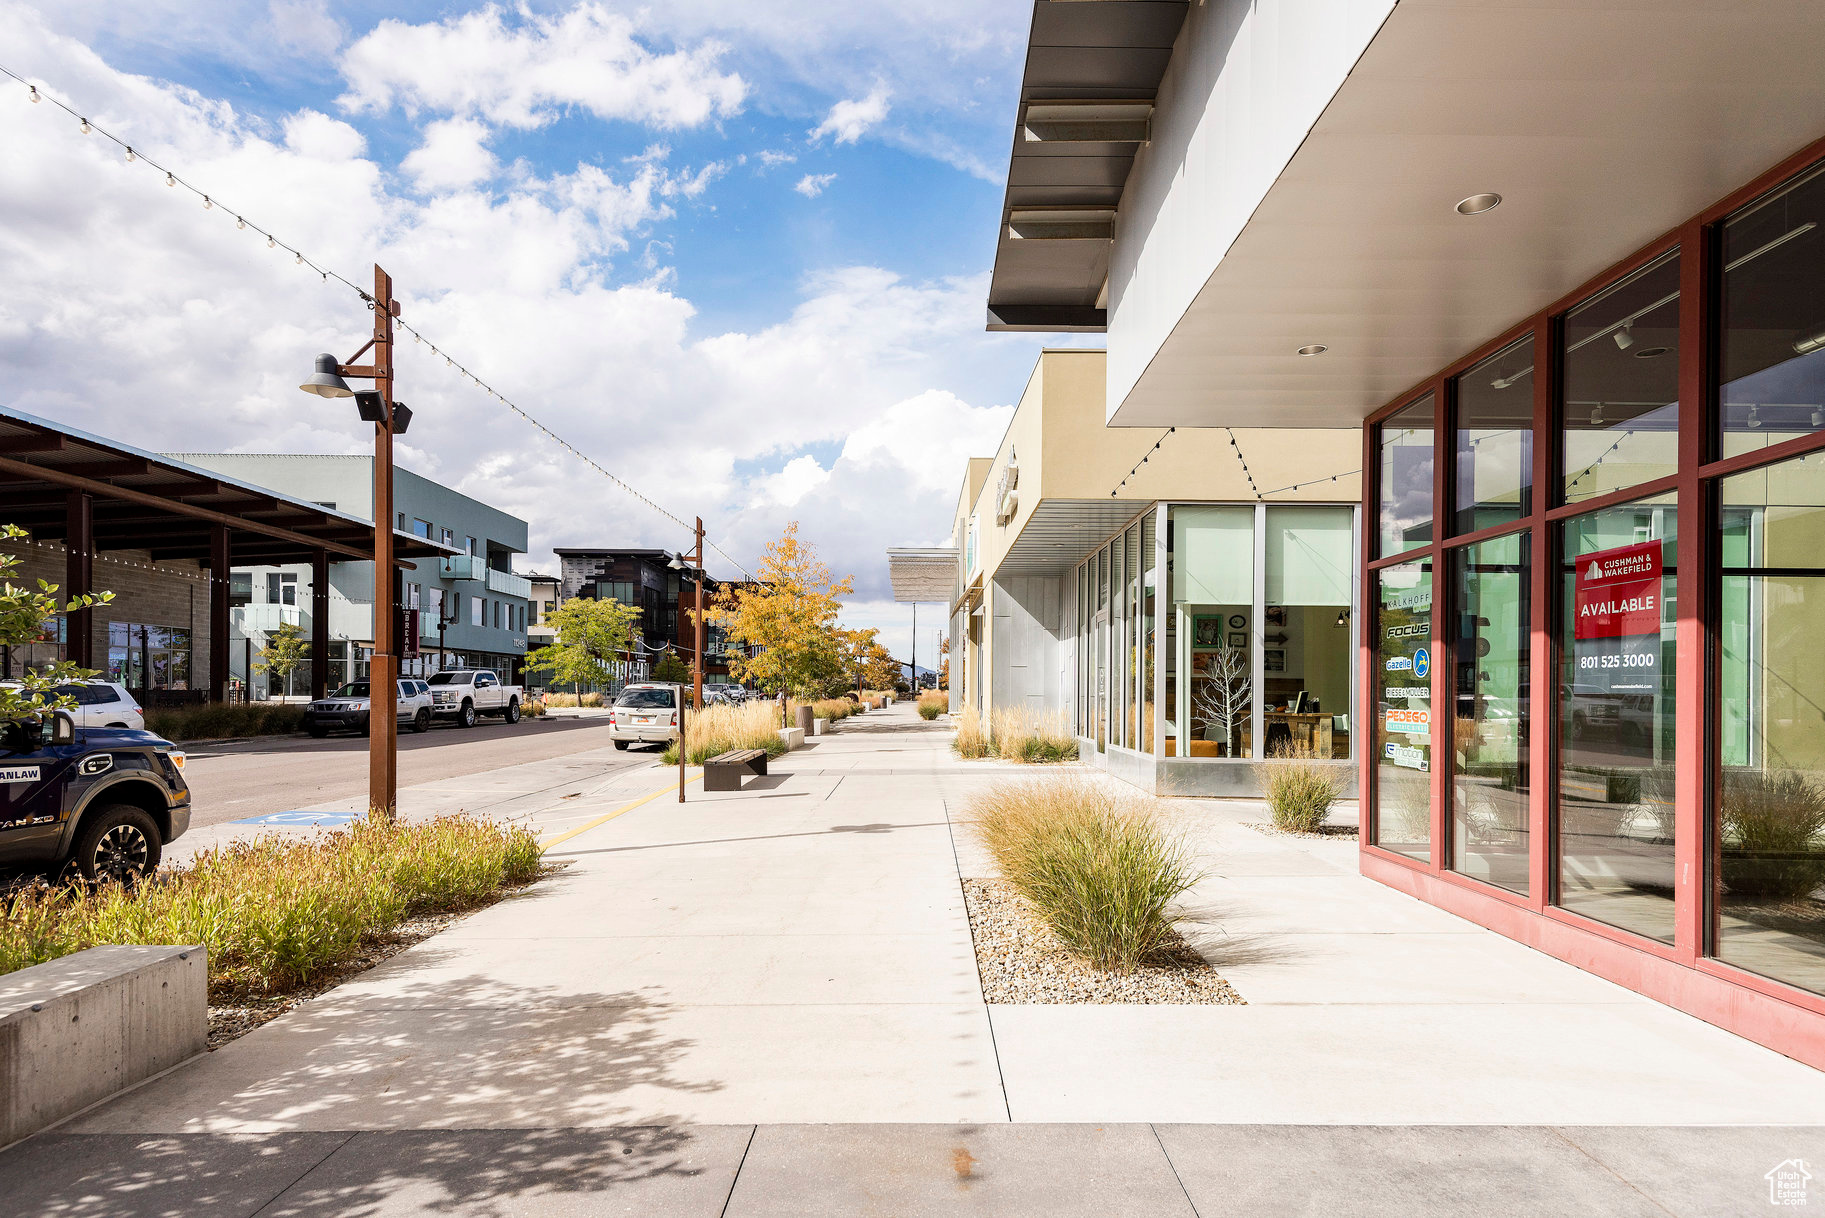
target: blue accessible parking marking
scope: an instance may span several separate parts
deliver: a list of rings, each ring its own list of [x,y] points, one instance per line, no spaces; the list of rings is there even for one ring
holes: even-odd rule
[[[346,825],[360,818],[361,812],[330,812],[284,811],[237,820],[231,823],[302,826],[319,825]]]

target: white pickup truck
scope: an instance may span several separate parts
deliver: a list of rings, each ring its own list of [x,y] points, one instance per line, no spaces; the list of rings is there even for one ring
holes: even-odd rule
[[[493,670],[457,670],[436,673],[428,679],[433,700],[433,713],[437,718],[454,719],[463,727],[474,727],[480,715],[496,715],[511,723],[518,722],[521,716],[522,686],[502,684]]]

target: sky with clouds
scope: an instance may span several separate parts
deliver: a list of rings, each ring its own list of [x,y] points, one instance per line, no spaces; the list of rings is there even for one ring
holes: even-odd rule
[[[359,452],[365,439],[346,404],[313,402],[295,389],[314,352],[357,347],[369,326],[361,302],[235,223],[236,213],[359,283],[377,260],[393,274],[409,321],[590,456],[681,517],[702,514],[715,542],[748,567],[789,519],[857,589],[847,616],[906,655],[909,609],[892,604],[883,549],[944,541],[965,457],[993,452],[1039,348],[1039,336],[983,333],[984,301],[1030,7],[1024,0],[940,0],[895,4],[792,0],[386,5],[299,0],[0,0],[0,61],[212,194],[210,209],[8,81],[0,89],[0,266],[0,402],[155,451]],[[549,567],[552,546],[685,544],[688,539],[411,343],[400,349],[399,394],[416,410],[401,462],[531,522],[531,568]],[[921,619],[921,660],[941,619],[935,606]]]

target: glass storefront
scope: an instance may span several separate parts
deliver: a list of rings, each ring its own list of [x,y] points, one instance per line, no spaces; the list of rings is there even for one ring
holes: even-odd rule
[[[1423,560],[1382,568],[1375,576],[1375,616],[1372,624],[1373,650],[1375,793],[1372,841],[1382,848],[1423,861],[1431,857],[1431,668],[1433,585],[1431,562]]]
[[[1531,513],[1534,342],[1529,336],[1486,359],[1455,380],[1456,405],[1453,533],[1463,534],[1515,521]]]
[[[1586,916],[1669,944],[1674,938],[1674,820],[1676,509],[1673,496],[1666,495],[1573,517],[1561,524],[1559,671],[1558,830],[1560,903]]]
[[[1451,866],[1459,872],[1518,893],[1528,893],[1530,852],[1528,748],[1529,725],[1530,535],[1524,531],[1450,551],[1452,699]]]
[[[1719,959],[1817,993],[1825,993],[1825,648],[1825,454],[1816,454],[1723,479],[1720,488],[1721,559],[1716,592],[1720,620],[1716,707],[1720,758],[1714,828],[1715,951]]]
[[[188,629],[127,622],[110,622],[108,626],[108,679],[124,684],[130,689],[187,690],[191,688],[192,635]]]
[[[1432,543],[1435,401],[1430,394],[1390,415],[1378,428],[1378,555],[1386,557]]]
[[[1352,756],[1352,665],[1353,569],[1357,509],[1352,505],[1179,504],[1149,509],[1083,563],[1075,576],[1079,600],[1077,732],[1086,739],[1160,757],[1217,760],[1275,756],[1291,748],[1325,760]],[[1114,589],[1102,591],[1105,570]]]
[[[1560,457],[1562,500],[1567,503],[1581,502],[1675,473],[1678,457],[1679,252],[1674,250],[1567,313],[1562,330],[1563,399]]]

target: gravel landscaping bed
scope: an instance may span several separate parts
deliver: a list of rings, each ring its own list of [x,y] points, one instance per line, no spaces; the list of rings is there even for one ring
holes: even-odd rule
[[[1255,822],[1244,822],[1245,826],[1266,835],[1314,839],[1345,840],[1357,840],[1359,836],[1359,827],[1354,825],[1326,825],[1313,832],[1280,829],[1269,823]]]
[[[962,883],[985,1001],[992,1004],[1243,1004],[1244,999],[1199,955],[1182,941],[1160,959],[1128,974],[1098,972],[1071,955],[1004,881],[966,878]]]

